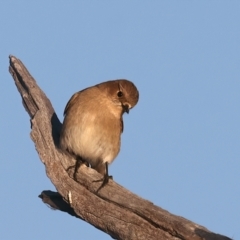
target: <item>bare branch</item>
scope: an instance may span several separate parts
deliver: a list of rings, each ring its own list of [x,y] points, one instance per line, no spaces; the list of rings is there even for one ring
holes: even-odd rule
[[[140,239],[144,240],[159,239],[181,239],[198,240],[202,239],[213,240],[226,240],[230,238],[217,234],[211,232],[205,228],[186,219],[172,214],[148,201],[139,197],[111,180],[102,190],[97,191],[101,185],[101,182],[93,182],[102,178],[96,171],[83,165],[80,168],[77,175],[78,182],[74,181],[72,175],[72,171],[66,171],[69,167],[75,164],[75,160],[69,156],[62,153],[58,148],[59,135],[61,127],[61,124],[49,100],[20,60],[13,56],[10,56],[10,65],[9,70],[21,95],[24,106],[30,117],[32,126],[31,137],[41,160],[45,165],[46,169],[46,173],[59,193],[48,191],[43,191],[39,196],[42,200],[53,208],[66,212],[91,224],[116,239]]]

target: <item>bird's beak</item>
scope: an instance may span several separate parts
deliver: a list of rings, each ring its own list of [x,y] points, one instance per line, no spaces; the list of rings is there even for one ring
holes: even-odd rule
[[[124,105],[123,103],[122,108],[123,106],[123,111],[127,113],[128,114],[131,107],[127,104]]]

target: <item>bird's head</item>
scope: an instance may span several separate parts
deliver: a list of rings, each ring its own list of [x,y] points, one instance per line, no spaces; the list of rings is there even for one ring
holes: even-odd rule
[[[139,98],[139,93],[135,85],[130,81],[123,79],[118,79],[120,80],[115,80],[102,83],[98,85],[99,88],[106,93],[107,97],[119,108],[117,109],[121,109],[122,115],[124,112],[129,113],[130,109],[134,107],[137,103]]]

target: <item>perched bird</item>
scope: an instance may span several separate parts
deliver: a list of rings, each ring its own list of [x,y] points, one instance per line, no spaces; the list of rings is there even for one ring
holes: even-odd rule
[[[130,81],[123,79],[108,81],[85,89],[74,94],[66,105],[64,112],[65,116],[60,136],[60,148],[76,157],[77,161],[75,168],[75,174],[81,162],[85,162],[91,165],[91,167],[103,175],[105,183],[108,181],[108,164],[112,163],[118,154],[119,153],[121,140],[120,138],[123,131],[123,121],[122,116],[124,112],[127,112],[137,104],[139,97],[138,91],[135,85]]]

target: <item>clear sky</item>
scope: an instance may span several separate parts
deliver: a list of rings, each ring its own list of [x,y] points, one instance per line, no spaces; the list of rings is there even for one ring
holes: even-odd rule
[[[50,210],[38,197],[42,190],[56,190],[47,176],[29,135],[30,131],[29,117],[22,106],[20,97],[8,71],[9,53],[21,59],[51,101],[61,121],[64,108],[71,95],[77,91],[92,85],[111,79],[125,78],[134,82],[140,93],[139,104],[123,119],[125,124],[120,154],[110,167],[110,172],[117,182],[135,193],[174,214],[182,216],[206,227],[210,230],[240,240],[240,79],[240,1],[203,0],[198,1],[30,1],[2,1],[0,11],[0,51],[1,93],[0,110],[1,114],[0,143],[1,195],[0,214],[1,218],[0,239],[8,240],[23,239],[99,239],[104,240],[110,237],[88,224],[59,211]]]

